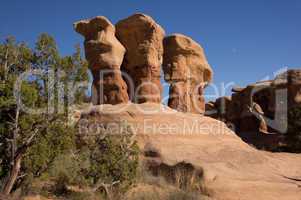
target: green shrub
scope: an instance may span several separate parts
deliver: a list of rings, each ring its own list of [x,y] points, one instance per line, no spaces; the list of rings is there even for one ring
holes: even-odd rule
[[[77,185],[83,188],[89,188],[96,191],[98,190],[108,192],[107,189],[111,192],[117,188],[118,192],[125,191],[136,179],[138,164],[138,158],[139,150],[136,142],[133,142],[133,134],[127,129],[125,129],[127,134],[115,135],[109,135],[105,137],[98,135],[89,136],[84,138],[77,138],[79,144],[76,149],[71,152],[58,156],[53,163],[49,171],[49,175],[56,181],[55,185],[58,185],[63,190],[56,190],[63,193],[67,185]],[[104,191],[103,184],[109,186]]]
[[[115,135],[108,135],[104,137],[103,135],[94,135],[86,137],[85,139],[81,138],[80,140],[84,140],[81,145],[78,146],[81,154],[86,155],[83,157],[88,158],[89,165],[88,169],[82,170],[83,175],[88,181],[90,185],[95,185],[101,183],[112,183],[117,181],[124,187],[131,185],[135,179],[137,174],[138,164],[138,157],[139,151],[138,146],[134,140],[133,142],[133,134],[129,126],[125,123],[120,123],[122,133]]]
[[[68,127],[63,119],[58,118],[58,119],[48,125],[46,130],[37,135],[36,141],[28,150],[25,155],[22,166],[23,171],[27,174],[31,174],[35,177],[38,177],[48,172],[49,168],[54,161],[58,156],[63,154],[69,151],[75,147],[75,133],[73,127]]]
[[[74,144],[74,131],[66,125],[67,121],[68,108],[75,103],[82,103],[85,98],[84,87],[77,90],[74,98],[69,98],[69,91],[74,89],[68,86],[75,86],[83,81],[88,80],[88,67],[87,63],[81,56],[81,51],[79,46],[76,47],[76,52],[70,56],[60,56],[54,39],[46,33],[40,35],[34,48],[30,48],[23,42],[17,42],[12,36],[0,42],[0,66],[5,66],[0,68],[0,187],[5,184],[8,176],[19,178],[13,179],[12,184],[8,184],[5,193],[10,193],[25,183],[26,187],[30,187],[30,179],[39,177],[47,172],[49,167],[58,155],[62,154],[71,149]],[[28,72],[31,70],[44,70],[43,75],[36,75],[32,74],[27,79],[23,79],[21,85],[21,93],[15,91],[14,87],[19,76],[24,72]],[[15,98],[15,94],[18,94],[23,105],[36,111],[44,107],[47,112],[39,115],[21,109]],[[14,158],[21,158],[21,169],[11,173],[13,168],[11,164]],[[58,76],[54,76],[53,87],[49,88],[52,84],[48,76],[51,71],[56,72],[65,71]],[[58,111],[63,111],[62,116],[58,116]],[[61,89],[64,89],[64,95],[60,94]],[[49,118],[58,118],[54,121],[50,121]],[[64,99],[64,103],[59,102],[60,98]],[[16,157],[16,153],[22,154],[22,156]],[[54,106],[49,107],[49,103]]]
[[[57,157],[53,164],[50,168],[49,172],[49,176],[55,180],[55,182],[59,182],[61,177],[64,176],[65,178],[65,185],[74,185],[87,186],[88,184],[86,177],[83,176],[83,171],[87,171],[88,170],[90,166],[89,160],[89,156],[90,155],[79,152],[75,154],[74,152],[71,152],[64,154]]]

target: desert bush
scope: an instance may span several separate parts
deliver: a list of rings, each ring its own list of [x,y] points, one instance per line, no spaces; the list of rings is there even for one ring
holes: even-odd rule
[[[74,101],[69,101],[68,94],[70,82],[74,87],[78,83],[88,79],[87,68],[87,62],[81,56],[80,48],[76,47],[76,52],[71,56],[60,56],[54,39],[47,34],[41,34],[38,39],[34,48],[28,47],[25,43],[16,41],[13,37],[9,37],[4,41],[0,43],[0,65],[3,66],[0,70],[0,174],[0,184],[3,193],[8,194],[21,186],[23,182],[30,183],[24,179],[32,176],[35,178],[43,175],[56,157],[70,148],[74,142],[73,131],[67,125],[67,117],[68,107],[74,103],[81,103],[84,98],[84,88],[79,89],[75,95]],[[32,70],[43,70],[43,74],[39,75],[31,74],[29,78],[22,81],[20,93],[15,91],[14,87],[19,75]],[[53,82],[53,90],[49,90],[50,81],[48,75],[51,71],[55,72],[62,71],[66,72],[65,76],[55,76]],[[40,114],[29,113],[22,109],[18,102],[22,102],[26,107],[35,110],[43,108],[45,112]],[[58,100],[60,96],[58,91],[62,89],[58,83],[60,81],[64,86],[64,106]],[[49,108],[48,106],[50,94],[54,96],[53,107]],[[64,113],[57,112],[63,106]],[[16,95],[21,98],[15,98]],[[18,167],[20,162],[21,168]]]
[[[105,136],[100,134],[98,135],[94,135],[84,139],[82,138],[78,140],[85,140],[78,146],[80,153],[86,155],[85,157],[88,158],[89,165],[88,169],[82,170],[83,175],[88,181],[90,185],[94,185],[102,183],[107,183],[120,182],[123,186],[130,185],[135,179],[137,174],[139,149],[138,146],[134,140],[133,134],[127,123],[122,123],[120,124],[122,132],[116,135],[107,135]]]
[[[142,183],[155,186],[159,187],[163,187],[167,185],[168,185],[168,184],[164,178],[165,177],[159,176],[153,176],[146,168],[144,169],[140,170],[144,172],[140,172],[138,176],[139,177],[137,181],[140,183]]]
[[[66,195],[66,189],[68,185],[75,185],[80,186],[83,190],[87,190],[102,193],[106,195],[120,194],[129,188],[130,185],[135,182],[138,168],[138,158],[139,150],[137,144],[133,139],[133,135],[126,126],[124,133],[119,135],[108,135],[104,137],[103,135],[94,135],[85,137],[83,138],[81,134],[77,139],[78,145],[71,151],[69,153],[63,154],[57,157],[50,168],[49,173],[50,177],[55,181],[55,190],[57,194]]]
[[[164,177],[167,182],[174,185],[179,188],[185,190],[199,190],[199,191],[203,190],[203,170],[202,168],[198,168],[189,163],[181,162],[174,165],[172,166],[162,163],[158,165],[151,165],[149,166],[149,170],[151,171],[154,176],[159,176]]]
[[[65,181],[64,182],[65,186],[70,185],[79,185],[86,186],[87,182],[85,178],[82,173],[82,171],[89,170],[87,169],[91,166],[89,164],[88,155],[84,154],[79,154],[79,153],[75,155],[74,150],[70,152],[62,155],[61,155],[55,159],[55,160],[50,168],[49,172],[49,176],[57,183],[57,182],[61,182],[61,177],[64,177]]]
[[[159,199],[174,200],[194,200],[205,199],[210,197],[211,193],[204,183],[203,176],[203,172],[202,168],[195,167],[189,163],[181,162],[175,165],[160,164],[158,165],[147,162],[141,162],[139,168],[137,188],[134,187],[127,196],[127,199],[132,199],[136,200],[140,199],[147,200]]]
[[[47,129],[43,133],[39,134],[36,139],[38,141],[30,147],[24,156],[23,165],[22,167],[25,174],[31,174],[35,177],[41,176],[44,172],[48,173],[49,168],[54,161],[57,157],[68,152],[75,147],[75,132],[73,128],[66,125],[65,119],[58,119],[47,126]]]

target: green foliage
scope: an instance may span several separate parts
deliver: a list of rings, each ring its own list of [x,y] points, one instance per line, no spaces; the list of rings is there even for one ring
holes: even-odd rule
[[[289,110],[288,117],[288,131],[285,137],[286,137],[286,141],[288,146],[288,150],[291,152],[294,152],[301,153],[301,106],[297,106]]]
[[[100,180],[109,183],[119,181],[123,183],[130,184],[136,176],[136,170],[138,166],[138,150],[136,144],[133,145],[126,149],[121,148],[129,143],[128,138],[124,140],[118,136],[109,136],[103,139],[101,138],[96,138],[95,143],[88,144],[88,148],[84,148],[83,152],[84,151],[90,152],[90,163],[91,165],[89,170],[85,176],[90,178],[93,184],[95,184]]]
[[[36,142],[29,148],[24,157],[23,162],[23,169],[25,174],[32,174],[35,178],[41,175],[49,169],[50,164],[54,161],[56,157],[69,151],[74,147],[75,140],[73,128],[66,125],[64,119],[57,118],[54,122],[47,124],[47,128],[37,134],[36,138]]]
[[[138,164],[138,158],[139,150],[137,145],[133,140],[131,132],[126,134],[102,137],[104,136],[99,136],[91,136],[85,139],[81,138],[77,140],[85,140],[79,142],[80,144],[75,152],[58,157],[54,163],[50,171],[50,175],[56,178],[59,183],[60,178],[57,178],[63,176],[66,184],[74,184],[93,188],[102,183],[111,185],[115,181],[121,190],[125,189],[134,182],[137,174]]]
[[[84,61],[81,57],[81,52],[80,48],[77,44],[76,47],[76,52],[71,56],[67,56],[63,58],[62,58],[60,63],[61,69],[64,73],[65,74],[61,74],[61,79],[60,79],[64,84],[64,93],[67,94],[73,91],[75,91],[74,96],[65,97],[65,106],[70,106],[72,103],[77,104],[83,102],[85,99],[85,94],[86,88],[76,84],[77,83],[83,83],[88,80],[88,73],[87,75],[88,68],[88,64],[85,59]]]
[[[87,185],[87,183],[86,178],[82,175],[82,171],[85,170],[85,171],[89,169],[90,166],[88,154],[81,153],[76,150],[74,150],[69,152],[58,156],[50,167],[49,172],[49,176],[57,182],[63,182],[61,181],[63,178],[65,186],[66,185],[70,184],[79,185],[83,185],[81,186]]]
[[[0,72],[0,77],[1,81],[5,80],[9,80],[16,77],[18,75],[30,68],[30,64],[32,60],[33,56],[31,49],[27,47],[28,46],[24,43],[17,43],[14,37],[10,36],[1,44],[0,45],[0,65],[1,63]]]
[[[48,111],[49,96],[54,94],[54,110],[57,111],[56,107],[60,106],[58,91],[61,90],[59,83],[63,83],[64,91],[79,83],[88,79],[87,68],[87,63],[81,56],[81,52],[79,47],[76,48],[76,53],[71,56],[61,57],[59,53],[54,39],[47,34],[41,34],[37,40],[35,47],[31,49],[24,43],[16,41],[13,37],[9,37],[0,44],[0,165],[0,183],[7,176],[11,167],[11,161],[15,152],[13,146],[16,146],[16,150],[23,146],[30,137],[35,133],[33,142],[26,151],[23,157],[20,175],[27,175],[23,177],[37,177],[45,173],[57,156],[65,153],[74,147],[74,130],[67,126],[67,117],[68,107],[73,103],[81,103],[84,98],[84,91],[86,88],[76,91],[79,93],[77,101],[69,101],[65,104],[64,113],[52,112],[46,112],[39,114],[26,112],[17,105],[15,95],[20,96],[22,104],[28,108],[35,110],[42,108],[46,111]],[[23,72],[29,72],[29,76],[22,81],[20,94],[16,93],[15,83]],[[55,75],[53,91],[48,91],[49,82],[48,76],[51,69]],[[37,69],[43,71],[43,75],[35,75],[30,72]],[[64,100],[70,100],[66,91],[63,95]],[[19,179],[18,183],[26,181]]]
[[[54,39],[46,33],[42,33],[38,38],[38,39],[35,46],[34,57],[34,64],[36,68],[39,68],[47,70],[51,69],[55,69],[58,67],[60,58],[56,43]]]
[[[87,70],[88,66],[86,61],[82,58],[80,48],[76,46],[75,53],[70,56],[61,56],[54,39],[46,34],[41,34],[38,38],[34,48],[30,48],[24,43],[18,43],[12,36],[0,44],[0,164],[0,182],[9,175],[14,155],[30,138],[34,138],[22,155],[21,170],[17,175],[23,177],[16,181],[15,188],[21,186],[28,191],[33,181],[46,178],[49,182],[55,180],[57,192],[62,194],[66,189],[67,184],[76,184],[94,188],[100,187],[101,183],[108,184],[115,182],[118,188],[125,189],[135,180],[138,163],[138,148],[136,143],[132,141],[132,134],[126,126],[124,130],[126,134],[111,136],[92,136],[85,139],[76,136],[76,130],[68,125],[68,108],[74,104],[79,104],[84,101],[86,87],[82,85],[79,89],[79,84],[88,80]],[[29,72],[29,76],[22,81],[20,94],[16,93],[15,83],[23,72]],[[23,105],[33,110],[44,109],[44,113],[30,113],[20,107],[16,100],[19,95]],[[54,95],[54,109],[48,107],[49,99]],[[32,70],[43,70],[43,74],[35,75]],[[51,91],[48,87],[51,83],[54,87]],[[54,80],[49,79],[51,72]],[[63,112],[59,112],[61,106],[63,106]],[[59,101],[62,96],[64,102]],[[59,95],[62,89],[64,93]]]

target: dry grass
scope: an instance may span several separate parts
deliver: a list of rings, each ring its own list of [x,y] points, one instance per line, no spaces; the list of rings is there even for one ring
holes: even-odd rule
[[[209,194],[208,190],[204,185],[203,174],[203,170],[199,168],[195,168],[192,164],[182,162],[175,165],[171,166],[165,164],[153,165],[145,165],[141,167],[139,177],[139,183],[128,192],[123,200],[200,200],[209,198]]]

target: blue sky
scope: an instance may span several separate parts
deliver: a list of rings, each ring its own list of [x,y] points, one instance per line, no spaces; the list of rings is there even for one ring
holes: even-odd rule
[[[14,0],[3,0],[1,4],[0,19],[1,23],[0,30],[0,37],[2,41],[7,35],[13,35],[20,41],[25,41],[32,46],[40,33],[47,32],[56,39],[60,52],[65,55],[73,53],[75,43],[83,43],[83,38],[73,31],[72,25],[75,21],[100,15],[104,15],[114,23],[136,12],[142,12],[152,16],[165,30],[168,35],[174,33],[182,33],[191,37],[202,45],[205,50],[208,60],[214,71],[214,83],[220,88],[221,83],[235,82],[235,84],[243,86],[269,76],[272,78],[274,72],[284,67],[301,68],[301,0],[295,0],[196,0],[187,0],[183,1],[171,0],[120,0],[109,0],[105,1],[97,0],[79,0],[73,1],[53,0],[49,1],[35,0],[18,1]],[[209,88],[206,93],[213,92]]]

